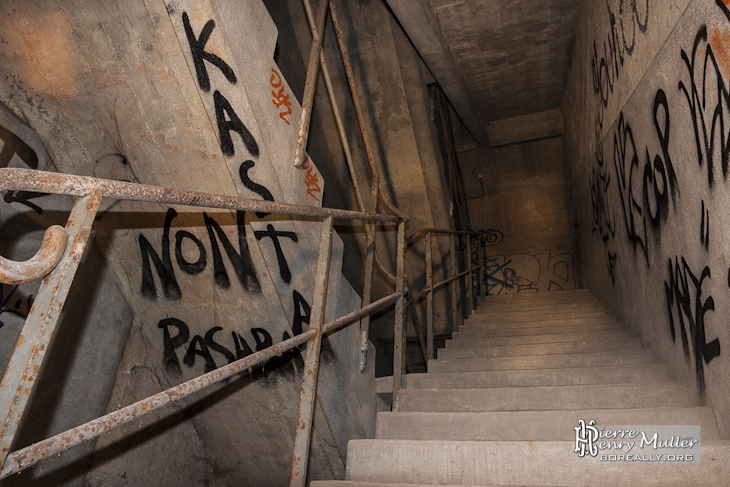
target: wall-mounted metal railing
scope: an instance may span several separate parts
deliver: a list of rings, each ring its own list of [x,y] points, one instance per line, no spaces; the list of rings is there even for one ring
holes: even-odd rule
[[[394,409],[402,380],[405,357],[405,307],[427,297],[427,358],[433,358],[434,346],[433,321],[433,293],[450,284],[454,330],[458,325],[459,279],[468,276],[463,297],[467,314],[477,307],[471,276],[479,272],[479,296],[485,297],[484,266],[487,239],[479,239],[480,233],[433,229],[421,230],[405,240],[405,220],[398,216],[294,205],[236,197],[195,192],[87,177],[21,169],[0,169],[0,191],[26,191],[78,196],[65,227],[53,226],[47,230],[41,248],[35,256],[26,262],[14,262],[0,257],[0,283],[25,283],[44,277],[0,386],[0,444],[1,478],[14,474],[43,460],[106,433],[111,430],[306,343],[307,347],[292,470],[292,485],[303,485],[306,474],[319,364],[319,356],[322,333],[333,332],[394,304]],[[101,417],[12,453],[10,449],[81,258],[84,251],[99,204],[104,197],[113,199],[270,213],[322,218],[310,328],[297,336]],[[397,224],[396,274],[395,292],[333,321],[324,324],[334,218]],[[426,288],[406,298],[405,249],[421,237],[426,239]],[[432,237],[435,233],[450,235],[450,277],[433,284]],[[458,273],[457,239],[465,239],[463,271]],[[474,266],[473,238],[477,238],[477,266]]]
[[[396,309],[396,329],[402,327],[403,317],[404,283],[403,254],[405,245],[404,232],[405,219],[398,216],[294,205],[173,189],[87,177],[20,169],[0,168],[0,191],[27,191],[78,196],[65,227],[53,226],[46,231],[41,250],[27,262],[0,261],[0,283],[25,283],[44,277],[43,281],[28,316],[0,386],[0,460],[2,464],[0,479],[16,473],[54,455],[99,436],[113,429],[250,368],[305,343],[307,348],[292,471],[292,485],[304,485],[308,456],[322,334],[334,331],[395,303]],[[314,217],[323,218],[318,255],[310,328],[306,332],[150,397],[10,454],[11,446],[72,282],[86,245],[100,201],[104,198]],[[328,323],[323,324],[334,218],[398,224],[396,292]]]
[[[313,37],[293,165],[300,166],[304,157],[314,99],[315,80],[321,65],[360,211],[353,211],[286,204],[85,177],[20,169],[0,169],[0,191],[27,191],[78,196],[65,227],[53,226],[47,230],[40,251],[27,262],[14,262],[0,257],[0,282],[17,284],[44,278],[27,318],[0,387],[0,478],[4,478],[158,409],[306,343],[307,347],[290,485],[300,487],[305,486],[322,334],[332,332],[360,320],[361,340],[360,371],[365,370],[370,315],[394,304],[394,402],[401,386],[405,358],[406,332],[404,323],[407,289],[405,270],[405,223],[408,219],[385,195],[378,174],[359,94],[334,0],[320,1],[315,19],[309,0],[303,0]],[[322,218],[322,225],[309,330],[273,346],[62,433],[11,453],[10,449],[87,242],[102,198],[270,213]],[[463,298],[469,313],[476,305],[471,276],[479,271],[479,296],[484,296],[484,242],[480,239],[478,265],[474,267],[472,240],[477,233],[427,229],[411,236],[409,243],[424,234],[427,242],[426,271],[426,289],[410,296],[409,303],[413,305],[423,298],[427,298],[427,357],[433,357],[433,293],[450,283],[453,329],[458,326],[458,279],[468,275]],[[364,221],[367,235],[364,292],[360,308],[329,323],[323,324],[328,285],[327,281],[332,242],[333,222],[335,218]],[[355,172],[350,147],[321,46],[328,11],[331,17],[370,169],[371,183],[367,213]],[[375,249],[376,223],[398,225],[395,276],[383,266]],[[434,285],[431,245],[431,234],[450,234],[450,277]],[[371,303],[373,270],[376,265],[385,278],[395,283],[395,292]],[[457,275],[456,238],[465,237],[465,270]],[[378,202],[394,215],[377,213]]]
[[[493,230],[476,232],[429,228],[425,228],[414,233],[405,240],[406,250],[423,238],[425,245],[424,259],[425,263],[425,288],[419,292],[406,294],[405,306],[410,309],[416,331],[421,347],[424,362],[428,368],[428,361],[435,358],[434,313],[434,293],[449,284],[452,331],[457,331],[461,315],[469,315],[486,296],[487,290],[485,275],[486,248],[501,242],[501,233]],[[433,235],[449,235],[449,277],[434,284]],[[402,385],[402,376],[405,371],[406,343],[407,338],[403,329],[395,328],[394,344],[401,344],[400,354],[394,355],[393,404],[397,409],[397,393]],[[426,298],[426,333],[424,339],[414,306]],[[465,277],[466,281],[464,285],[464,309],[459,311],[459,280]],[[457,250],[462,248],[461,239],[463,239],[463,272],[458,272],[459,260]],[[477,286],[473,286],[474,272],[478,280]],[[445,274],[446,265],[442,265]]]

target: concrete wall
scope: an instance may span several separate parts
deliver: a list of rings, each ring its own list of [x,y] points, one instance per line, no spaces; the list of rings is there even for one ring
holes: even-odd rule
[[[558,110],[489,123],[490,139],[494,138],[500,145],[459,153],[459,159],[463,168],[469,211],[473,228],[482,230],[493,229],[501,231],[504,236],[502,242],[488,249],[490,255],[551,250],[572,250],[572,241],[569,220],[567,190],[564,177],[563,162],[562,118]]]
[[[597,0],[583,3],[564,105],[567,161],[570,180],[580,283],[594,291],[617,315],[634,329],[675,375],[713,407],[723,438],[730,438],[730,395],[726,384],[730,362],[725,349],[730,339],[726,316],[730,311],[730,255],[724,242],[730,227],[723,216],[729,207],[727,121],[730,114],[727,79],[730,69],[726,40],[730,34],[730,12],[723,1],[697,0],[672,2],[650,1]]]
[[[104,262],[104,248],[92,234],[59,321],[11,450],[22,448],[104,414],[111,394],[115,375],[132,322],[132,311],[114,276]],[[33,256],[40,247],[44,231],[52,224],[64,226],[73,202],[73,198],[24,192],[7,192],[0,204],[0,256],[21,262]],[[55,171],[56,167],[36,133],[4,105],[0,104],[0,166]],[[17,285],[0,284],[0,368],[5,371],[39,288],[40,281]],[[54,457],[19,476],[14,476],[3,481],[3,485],[50,485],[81,486],[91,462],[89,457],[95,446],[93,440],[61,457]]]
[[[441,155],[437,143],[436,127],[431,117],[431,95],[427,86],[433,79],[413,46],[384,3],[374,0],[359,2],[343,2],[340,9],[346,41],[350,54],[367,125],[375,150],[375,160],[385,192],[393,203],[411,218],[406,225],[406,236],[424,227],[454,228],[445,194]],[[387,313],[371,324],[371,336],[383,361],[378,363],[377,375],[389,375],[392,370],[392,354],[388,357],[386,349],[392,348],[393,324],[392,313]],[[424,248],[421,240],[406,253],[406,270],[411,289],[422,289],[425,281]],[[387,268],[395,270],[395,232],[380,225],[377,247]],[[450,312],[448,294],[442,292],[435,301],[435,322],[437,333],[444,333],[450,329]],[[359,131],[354,124],[347,136],[358,160],[365,162]],[[448,262],[448,238],[438,238],[433,247],[434,260]],[[380,297],[393,292],[394,287],[376,276],[373,297]],[[360,175],[361,189],[366,198],[369,193],[369,175]],[[444,267],[437,263],[434,268],[434,281],[443,279]],[[341,62],[337,53],[327,49],[335,57],[328,63],[333,69]],[[425,327],[424,309],[419,308],[420,326]],[[409,325],[409,337],[415,337],[415,330]],[[343,77],[334,77],[344,83]]]
[[[262,3],[226,4],[144,1],[129,2],[4,5],[1,56],[7,74],[0,86],[0,98],[35,130],[57,168],[63,172],[301,204],[321,205],[326,184],[313,159],[304,170],[291,165],[296,125],[301,109],[295,99],[278,107],[271,101],[273,87],[292,93],[273,58],[278,33]],[[100,409],[114,410],[300,332],[309,322],[313,274],[320,228],[316,222],[156,205],[106,202],[95,228],[97,242],[135,316],[126,345],[105,346],[99,351],[113,361],[110,374],[96,378],[107,392]],[[203,482],[223,486],[244,478],[249,485],[283,484],[288,479],[301,382],[302,360],[297,352],[235,381],[229,381],[160,413],[132,423],[101,439],[92,458],[87,449],[83,462],[94,464],[86,481],[91,485],[176,485]],[[343,477],[347,440],[372,434],[375,409],[373,367],[361,375],[357,367],[360,334],[356,326],[325,341],[309,473],[319,478]],[[343,245],[335,236],[326,319],[332,319],[359,306],[359,298],[342,274]],[[206,88],[191,48],[210,21],[212,35],[202,50],[216,53],[232,72],[203,60],[211,88]],[[78,284],[93,287],[92,279]]]
[[[50,160],[62,172],[291,203],[357,209],[321,78],[307,166],[298,170],[292,164],[303,79],[302,70],[309,48],[308,27],[300,6],[270,2],[275,22],[263,2],[148,0],[97,2],[80,0],[64,4],[9,3],[2,6],[0,57],[7,74],[0,84],[0,99],[36,133]],[[101,351],[113,364],[99,380],[110,399],[105,409],[112,411],[307,329],[320,224],[310,220],[162,205],[105,201],[94,230],[100,252],[98,272],[115,278],[118,292],[129,305],[125,328],[116,327],[127,343],[106,344]],[[297,352],[132,423],[100,439],[92,457],[87,449],[77,464],[92,468],[85,480],[90,485],[227,485],[242,481],[248,485],[284,485],[288,480],[303,362]],[[450,227],[433,127],[429,120],[428,71],[386,8],[380,1],[344,5],[341,15],[385,191],[396,205],[412,216],[407,233],[423,227]],[[360,333],[356,324],[324,340],[309,475],[321,479],[343,477],[347,440],[373,435],[376,407],[373,349],[366,373],[358,372]],[[348,243],[335,236],[326,319],[333,319],[358,307],[364,233],[361,226],[341,227]],[[364,195],[370,186],[363,150],[330,27],[325,48],[356,162]],[[386,265],[394,270],[395,231],[381,226],[379,244]],[[374,340],[392,333],[392,318],[387,311],[374,325]],[[408,269],[412,284],[423,280],[423,264],[416,249]],[[437,311],[441,326],[450,314],[444,299]],[[434,248],[437,259],[448,251],[446,239]],[[374,298],[393,291],[379,280]]]

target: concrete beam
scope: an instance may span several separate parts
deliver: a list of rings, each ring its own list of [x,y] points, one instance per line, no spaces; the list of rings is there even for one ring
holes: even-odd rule
[[[423,59],[434,77],[446,94],[450,102],[471,135],[480,146],[487,146],[489,143],[480,112],[476,108],[465,82],[458,69],[447,42],[441,31],[437,18],[428,0],[387,0],[388,5]]]
[[[487,124],[487,128],[489,135],[489,141],[493,147],[559,135],[563,134],[563,118],[561,108],[542,112],[495,121]]]

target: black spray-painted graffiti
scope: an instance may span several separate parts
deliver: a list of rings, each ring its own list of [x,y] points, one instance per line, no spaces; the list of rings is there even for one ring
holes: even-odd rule
[[[0,284],[0,317],[5,313],[18,316],[24,319],[27,318],[33,303],[34,297],[32,294],[26,296],[19,293],[19,285],[14,285]],[[6,325],[0,318],[0,328]]]
[[[291,281],[291,273],[286,259],[280,243],[279,238],[289,238],[294,242],[298,242],[298,238],[296,233],[287,231],[276,231],[272,224],[268,224],[266,231],[255,231],[255,236],[258,241],[266,237],[270,238],[274,247],[280,272],[280,276],[285,283],[289,284]]]
[[[179,375],[182,373],[181,362],[177,350],[187,345],[182,356],[182,364],[189,368],[194,368],[197,358],[203,359],[206,373],[216,369],[221,366],[214,356],[213,352],[221,356],[227,365],[273,345],[273,338],[270,332],[263,328],[251,328],[249,332],[253,341],[252,347],[245,337],[236,331],[230,331],[232,346],[226,347],[215,336],[224,329],[219,326],[212,327],[203,335],[196,335],[191,338],[189,326],[182,320],[175,318],[166,318],[159,321],[158,326],[163,332],[163,363],[167,373]],[[278,359],[268,361],[266,365],[268,370],[276,371],[285,378],[294,376],[303,370],[303,359],[298,347],[284,354]],[[311,316],[311,306],[301,294],[294,289],[293,293],[294,311],[291,329],[295,336],[308,330]],[[323,337],[321,353],[322,360],[328,362],[333,359],[334,353],[327,337]],[[282,335],[282,341],[292,337],[286,330]]]
[[[635,143],[631,126],[621,113],[617,130],[614,136],[614,162],[627,235],[636,250],[641,250],[649,267],[649,243],[647,239],[647,227],[651,229],[656,244],[661,236],[661,226],[668,218],[671,202],[676,209],[679,192],[677,177],[669,153],[669,143],[671,120],[667,98],[663,89],[656,91],[653,109],[655,130],[661,149],[661,154],[656,154],[652,160],[647,147],[645,151],[645,157],[642,165]]]
[[[565,252],[539,252],[537,253],[523,253],[489,257],[484,261],[485,269],[485,284],[488,295],[528,292],[544,292],[558,290],[572,289],[576,287],[573,258],[572,254]]]
[[[223,328],[219,326],[210,327],[204,335],[191,336],[190,329],[184,321],[176,318],[166,318],[157,323],[163,334],[163,364],[168,373],[181,373],[181,364],[176,350],[186,345],[181,363],[188,367],[194,367],[197,358],[204,360],[206,373],[219,367],[214,354],[230,363],[273,345],[274,339],[268,330],[257,327],[249,329],[253,346],[238,331],[230,331],[230,346],[224,346],[218,337]],[[253,293],[261,291],[246,239],[245,213],[238,211],[236,216],[239,245],[237,251],[216,221],[204,212],[203,216],[209,238],[215,281],[219,287],[228,288],[230,283],[219,245],[223,247],[243,288]],[[153,299],[157,295],[152,268],[153,264],[167,299],[180,299],[181,291],[176,279],[171,255],[170,226],[177,213],[172,209],[168,209],[162,240],[162,258],[152,247],[146,237],[139,235],[139,242],[143,261],[142,294]],[[206,62],[219,69],[231,84],[237,84],[237,76],[228,63],[218,56],[204,49],[215,28],[215,21],[209,19],[196,37],[187,12],[182,12],[182,21],[201,93],[210,93],[211,85]],[[258,143],[226,97],[218,90],[213,90],[213,103],[221,150],[228,159],[236,155],[236,132],[250,157],[258,158],[260,151]],[[186,229],[175,233],[175,261],[182,272],[192,275],[198,274],[208,267],[208,254],[203,242]],[[273,224],[268,223],[265,230],[254,231],[254,237],[259,241],[270,237],[278,263],[280,276],[284,283],[290,284],[292,277],[281,243],[283,237],[298,243],[297,233],[288,231],[277,231]],[[302,333],[310,320],[311,308],[302,295],[293,289],[294,310],[292,330],[295,335]],[[266,367],[287,375],[303,369],[300,351],[296,348],[276,360],[267,362]],[[253,181],[248,173],[257,163],[249,159],[239,165],[239,177],[244,187],[268,201],[275,201],[272,193],[263,185]],[[182,248],[184,241],[190,241],[197,250],[197,259],[193,261],[185,258]],[[290,333],[284,332],[281,339],[290,339]],[[330,350],[323,339],[322,351]],[[257,216],[262,219],[267,214],[258,212]]]
[[[644,149],[644,156],[639,152],[632,127],[622,111],[613,137],[613,162],[626,235],[635,252],[643,256],[646,266],[650,266],[650,234],[655,247],[659,245],[662,226],[668,219],[671,207],[676,210],[680,193],[678,181],[669,151],[671,117],[666,93],[660,88],[655,94],[653,106],[653,121],[661,152],[652,157],[647,145]],[[594,169],[590,184],[593,211],[593,231],[600,234],[606,249],[608,270],[615,283],[616,252],[611,248],[616,236],[613,215],[609,203],[610,176],[606,173],[603,164],[599,160],[598,168]]]
[[[217,286],[224,289],[230,288],[230,281],[219,246],[222,245],[233,269],[243,288],[252,293],[260,293],[260,285],[256,276],[246,239],[245,212],[237,212],[236,216],[239,250],[236,250],[221,227],[214,219],[204,212],[203,217],[207,231],[213,265],[214,279]],[[176,276],[171,255],[170,227],[177,214],[176,210],[169,208],[165,219],[161,244],[161,256],[145,236],[139,234],[139,241],[142,263],[142,277],[141,292],[143,296],[153,299],[158,297],[157,289],[152,270],[154,268],[166,298],[172,300],[179,300],[182,295]],[[197,275],[208,267],[208,252],[202,241],[186,230],[178,230],[175,235],[174,251],[176,264],[186,274]],[[197,259],[189,262],[183,255],[183,244],[187,239],[197,247]]]
[[[0,152],[0,167],[8,167],[14,157],[20,158],[26,166],[32,169],[40,169],[40,162],[38,152],[30,145],[32,144],[42,150],[42,143],[35,132],[20,121],[4,104],[0,103],[0,120],[10,127],[14,125],[30,139],[29,141],[23,140],[20,135],[14,133],[12,128],[7,127],[0,123],[0,141],[2,145]],[[39,214],[43,214],[43,209],[29,200],[49,195],[46,193],[38,193],[23,191],[7,191],[3,198],[5,202],[10,203],[16,202],[26,206]],[[47,164],[47,156],[43,150],[42,157]]]
[[[632,55],[636,46],[637,29],[642,34],[648,30],[649,10],[648,0],[618,0],[618,20],[612,5],[615,1],[607,0],[607,8],[609,19],[609,32],[602,44],[602,52],[598,46],[598,42],[594,42],[591,72],[594,92],[598,98],[598,112],[595,127],[595,156],[597,161],[603,163],[603,147],[602,143],[605,112],[624,64],[625,56]]]
[[[649,0],[619,0],[618,5],[618,26],[621,32],[622,46],[622,50],[629,55],[633,54],[636,44],[637,30],[642,33],[646,32],[648,27],[649,13]],[[612,26],[616,26],[616,17],[611,8],[611,0],[607,0],[607,6]]]
[[[706,251],[709,250],[709,239],[710,225],[709,210],[705,206],[704,200],[702,200],[701,207],[700,239],[700,243],[704,246]]]
[[[715,339],[708,343],[705,330],[705,313],[715,310],[713,297],[709,296],[703,300],[702,291],[703,283],[711,278],[710,268],[705,266],[700,274],[699,278],[694,274],[683,256],[680,264],[677,256],[673,263],[670,257],[668,264],[669,281],[664,283],[669,320],[670,333],[675,342],[679,333],[685,356],[688,360],[694,359],[696,378],[699,391],[703,396],[705,388],[704,366],[720,355],[721,349],[719,339]],[[730,270],[727,282],[730,286]],[[677,320],[675,325],[675,307]]]
[[[719,148],[719,157],[723,180],[728,178],[728,163],[730,159],[730,126],[726,132],[725,120],[730,111],[730,95],[712,47],[708,42],[707,26],[703,25],[696,35],[692,49],[691,58],[683,48],[680,53],[689,74],[689,86],[680,80],[679,88],[683,93],[689,109],[694,129],[698,164],[706,167],[708,183],[712,189],[715,178],[716,149]],[[705,46],[704,57],[698,61],[697,56],[701,45]],[[726,6],[718,1],[719,5],[730,19]]]
[[[648,0],[644,1],[643,9],[637,5],[637,0],[619,1],[618,22],[614,12],[611,7],[611,2],[607,0],[607,6],[610,27],[607,37],[603,42],[600,58],[598,44],[594,42],[592,66],[592,75],[594,92],[600,96],[599,125],[603,126],[603,112],[607,108],[609,99],[613,93],[614,87],[624,63],[625,55],[632,55],[636,45],[636,36],[637,30],[642,33],[646,32],[648,27],[649,11]]]
[[[592,232],[600,235],[604,246],[607,268],[611,277],[612,281],[615,281],[615,271],[616,253],[613,248],[613,244],[615,237],[615,218],[614,213],[609,204],[608,191],[611,179],[602,163],[598,168],[593,169],[590,181],[591,197],[593,216],[593,223]]]
[[[215,281],[220,288],[231,287],[218,242],[222,244],[243,287],[251,292],[261,292],[246,240],[244,212],[237,212],[239,251],[234,248],[219,225],[207,213],[203,214],[210,241]],[[179,300],[181,295],[171,258],[169,227],[176,214],[171,208],[167,214],[162,241],[162,258],[154,249],[146,237],[140,234],[139,239],[143,267],[141,292],[145,297],[156,298],[157,293],[152,271],[152,263],[157,271],[166,299]],[[217,55],[205,51],[205,47],[215,27],[215,22],[209,19],[198,37],[194,34],[188,14],[183,12],[182,19],[200,89],[204,92],[210,92],[211,88],[206,62],[220,69],[227,80],[233,84],[237,83],[237,78],[231,67]],[[216,89],[213,94],[221,150],[226,157],[235,156],[235,144],[231,133],[236,132],[240,137],[247,151],[254,157],[259,157],[259,146],[252,134],[238,116],[230,102]],[[207,254],[203,243],[189,231],[181,230],[175,234],[175,260],[182,271],[195,276],[207,267]],[[257,240],[269,237],[274,248],[282,280],[288,285],[291,281],[291,273],[279,239],[286,238],[298,243],[297,233],[278,231],[269,223],[267,230],[254,232]],[[273,194],[263,185],[252,181],[248,173],[255,165],[254,160],[245,160],[239,167],[239,176],[244,187],[260,195],[264,200],[274,201]],[[187,262],[182,253],[182,243],[189,239],[198,249],[198,259],[193,262]],[[264,217],[266,213],[256,213],[260,217]]]

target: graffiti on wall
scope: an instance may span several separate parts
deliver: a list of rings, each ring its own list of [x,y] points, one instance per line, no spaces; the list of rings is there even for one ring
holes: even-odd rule
[[[730,126],[730,94],[719,63],[708,37],[707,27],[703,25],[696,34],[690,54],[682,48],[681,56],[690,78],[685,84],[685,80],[679,80],[679,89],[683,94],[689,110],[694,130],[698,166],[705,169],[709,187],[713,188],[718,159],[724,181],[728,176],[730,153],[730,143],[727,122]],[[723,46],[727,40],[717,31],[713,31],[713,38],[716,44]],[[730,15],[725,5],[718,1],[718,5],[730,22]],[[725,52],[724,47],[719,47],[721,52]],[[724,65],[726,72],[730,66]]]
[[[246,239],[245,213],[240,211],[236,214],[238,250],[233,245],[219,224],[205,212],[202,214],[208,237],[209,251],[202,240],[187,230],[179,230],[175,233],[174,246],[175,263],[182,272],[191,275],[199,274],[208,268],[208,254],[211,258],[214,281],[218,287],[225,289],[230,288],[230,280],[224,262],[220,247],[222,246],[242,287],[249,292],[258,293],[260,289]],[[160,246],[161,252],[158,252],[146,237],[140,233],[138,239],[141,256],[142,270],[141,295],[154,300],[158,296],[154,275],[158,278],[165,297],[170,300],[180,300],[182,294],[175,272],[171,251],[170,228],[178,213],[170,207],[166,214]],[[197,258],[193,259],[184,255],[183,247],[187,241],[196,249]]]
[[[197,360],[201,360],[206,373],[272,346],[274,342],[272,335],[266,328],[254,327],[247,332],[251,337],[247,340],[239,331],[233,330],[228,333],[220,326],[212,326],[202,335],[191,336],[189,325],[182,320],[175,318],[166,318],[158,321],[158,328],[162,331],[163,345],[163,366],[169,374],[180,375],[182,371],[181,364],[189,368],[194,368]],[[296,348],[276,359],[268,361],[265,365],[267,369],[277,370],[276,378],[291,378],[302,372],[305,367],[300,349]],[[295,336],[307,331],[311,315],[311,307],[305,298],[298,291],[293,291],[294,314],[291,329]],[[327,336],[322,339],[321,360],[325,363],[331,363],[334,352]],[[290,339],[292,336],[285,330],[282,335],[282,341]],[[271,381],[265,380],[261,383],[265,385]],[[261,376],[265,379],[273,378],[268,376]],[[231,337],[226,340],[226,334]]]
[[[647,266],[649,266],[650,244],[648,232],[650,231],[654,244],[658,245],[661,235],[662,224],[666,222],[671,208],[676,209],[679,195],[679,185],[669,152],[669,143],[671,119],[665,90],[659,89],[655,95],[653,106],[653,119],[656,137],[662,151],[651,157],[648,145],[643,154],[638,151],[631,124],[627,121],[623,112],[620,115],[618,126],[613,134],[614,144],[614,155],[613,159],[626,234],[636,253],[642,255]]]
[[[2,314],[5,314],[18,316],[23,319],[27,318],[33,303],[34,295],[26,293],[21,287],[21,285],[16,285],[0,284],[0,329],[5,325]]]
[[[277,69],[271,68],[272,74],[270,80],[270,84],[273,89],[271,93],[272,95],[272,102],[274,106],[278,111],[279,116],[288,126],[290,123],[286,117],[292,113],[291,107],[290,94],[285,94],[286,88],[283,83],[282,78]]]
[[[184,294],[188,288],[180,280],[180,276],[201,276],[208,271],[217,289],[230,289],[234,286],[249,295],[262,295],[262,290],[249,247],[250,238],[268,251],[272,259],[270,269],[290,291],[292,298],[293,318],[288,331],[273,332],[263,324],[243,332],[230,324],[213,322],[213,326],[170,313],[156,324],[163,347],[161,366],[170,374],[178,375],[201,364],[206,372],[249,355],[306,330],[309,322],[310,305],[298,289],[293,289],[288,249],[300,240],[296,232],[282,230],[280,222],[273,220],[263,223],[253,231],[246,220],[254,215],[236,211],[234,221],[223,222],[221,217],[204,212],[199,220],[193,215],[180,216],[170,207],[165,217],[161,239],[139,233],[138,240],[141,263],[141,295],[150,300],[186,302]],[[236,112],[236,108],[215,84],[221,82],[237,85],[238,75],[218,49],[207,50],[207,44],[216,34],[216,22],[212,19],[201,23],[202,28],[198,33],[186,11],[182,12],[183,40],[187,40],[191,62],[202,97],[212,96],[211,116],[217,129],[221,150],[226,158],[242,157],[237,172],[242,186],[267,201],[275,201],[271,191],[252,174],[260,154],[260,143]],[[270,80],[274,105],[283,121],[289,123],[287,117],[291,112],[291,101],[280,73],[273,69]],[[286,367],[266,365],[281,374],[287,369],[296,370],[300,350],[295,350],[281,359]],[[313,169],[307,181],[308,194],[317,200],[321,190],[318,174]],[[211,78],[210,69],[218,69],[224,76]],[[265,218],[267,213],[256,213],[257,218]],[[327,355],[327,346],[323,344],[323,358]]]
[[[556,252],[521,253],[488,257],[485,262],[485,283],[488,295],[513,294],[528,292],[541,292],[576,289],[576,279],[574,271],[574,261],[572,253],[558,251]]]
[[[601,163],[598,168],[593,168],[590,181],[590,187],[593,221],[592,232],[599,234],[603,243],[605,252],[607,269],[612,280],[615,281],[615,272],[616,254],[614,240],[615,242],[615,217],[614,212],[610,205],[610,201],[608,195],[608,191],[611,181],[610,174]]]
[[[648,0],[617,0],[607,0],[606,4],[609,21],[609,31],[605,38],[602,42],[594,41],[593,46],[593,54],[591,72],[594,92],[597,96],[598,102],[597,126],[598,130],[597,137],[598,142],[602,139],[602,133],[600,129],[604,127],[604,116],[626,58],[634,53],[637,40],[637,34],[647,32],[649,20],[649,7]]]
[[[721,347],[718,339],[707,342],[705,327],[705,315],[709,312],[715,310],[714,299],[709,295],[703,299],[703,284],[711,279],[711,272],[709,267],[705,266],[700,273],[699,277],[691,270],[684,257],[681,258],[681,266],[678,257],[674,257],[674,261],[670,258],[668,262],[669,281],[664,284],[671,337],[676,343],[678,335],[681,340],[684,355],[687,360],[693,360],[694,364],[698,389],[700,394],[704,395],[705,387],[704,366],[720,355]],[[730,286],[730,271],[727,278]]]
[[[695,373],[697,389],[703,396],[706,388],[705,373],[711,362],[721,354],[721,336],[714,329],[717,303],[725,303],[727,298],[719,300],[717,283],[711,277],[723,274],[728,264],[718,265],[710,236],[713,202],[718,202],[720,183],[727,183],[730,163],[730,94],[726,77],[730,70],[730,57],[725,46],[730,29],[730,11],[723,1],[715,0],[718,16],[710,18],[703,14],[693,35],[667,45],[660,54],[665,63],[672,58],[679,69],[675,81],[643,81],[652,88],[636,91],[642,95],[627,103],[596,151],[593,170],[588,177],[592,204],[593,233],[599,235],[606,251],[610,277],[616,286],[616,249],[620,246],[633,248],[633,262],[618,263],[633,272],[634,266],[643,261],[650,272],[654,263],[663,262],[654,274],[667,309],[666,328]],[[682,251],[662,248],[662,236],[667,237],[667,228],[683,228],[691,221],[691,238],[684,238]],[[600,72],[617,75],[622,57],[610,58],[615,70]],[[612,227],[614,207],[622,224]],[[691,190],[681,198],[680,184],[687,184]],[[616,78],[609,77],[604,83],[611,89]],[[679,130],[686,131],[687,139],[674,134]],[[613,145],[613,157],[604,150]],[[693,164],[675,165],[684,160]],[[613,161],[611,169],[603,162]],[[730,289],[730,269],[727,282]]]

